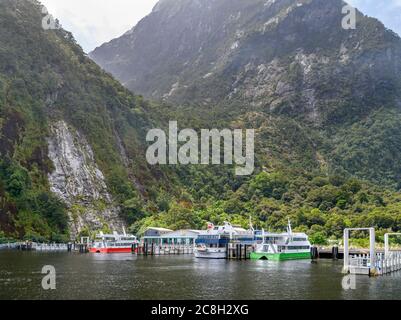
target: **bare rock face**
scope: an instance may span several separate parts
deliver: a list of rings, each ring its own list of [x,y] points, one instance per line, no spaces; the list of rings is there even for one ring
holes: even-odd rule
[[[71,238],[74,238],[79,235],[81,231],[85,230],[94,231],[100,230],[121,231],[124,225],[123,221],[119,218],[119,208],[113,205],[113,200],[107,189],[104,175],[99,169],[95,161],[93,152],[86,140],[79,132],[68,126],[66,122],[62,121],[58,121],[52,126],[51,131],[52,135],[48,140],[49,157],[52,161],[54,166],[54,170],[48,177],[50,185],[51,191],[58,195],[68,206],[69,210]]]

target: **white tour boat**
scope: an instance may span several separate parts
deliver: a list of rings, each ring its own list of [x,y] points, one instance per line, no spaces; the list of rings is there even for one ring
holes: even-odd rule
[[[255,235],[255,237],[258,241],[255,252],[251,253],[251,259],[274,260],[284,260],[307,259],[311,259],[311,245],[306,234],[304,233],[293,233],[291,227],[290,220],[288,224],[287,232],[283,233],[265,233],[264,230],[260,233]]]
[[[215,226],[209,222],[207,231],[202,231],[198,236],[196,240],[196,245],[194,251],[195,258],[221,259],[225,259],[227,256],[227,247],[230,241],[235,240],[241,241],[242,240],[248,240],[252,241],[253,237],[253,232],[237,227],[233,226],[229,223],[225,222],[223,226]]]

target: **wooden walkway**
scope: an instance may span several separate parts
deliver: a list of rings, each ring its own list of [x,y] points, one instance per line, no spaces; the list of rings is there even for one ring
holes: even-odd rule
[[[344,230],[344,263],[343,272],[345,273],[375,276],[387,274],[401,270],[401,251],[390,250],[389,243],[389,236],[399,236],[399,233],[389,233],[385,235],[385,252],[376,252],[375,229],[373,228],[351,228]],[[352,254],[349,248],[349,237],[350,231],[362,231],[369,231],[370,246],[364,254]]]
[[[189,255],[194,253],[194,246],[192,245],[159,245],[155,244],[151,243],[153,244],[143,244],[138,247],[133,249],[133,252],[137,253],[138,255],[149,256],[173,255]]]
[[[64,244],[56,243],[46,243],[24,242],[13,242],[15,243],[0,244],[0,250],[16,250],[29,251],[52,252],[63,252],[78,251],[80,252],[87,251],[87,245],[83,244],[73,243],[67,243],[69,244],[63,243]],[[86,246],[86,248],[83,247]]]

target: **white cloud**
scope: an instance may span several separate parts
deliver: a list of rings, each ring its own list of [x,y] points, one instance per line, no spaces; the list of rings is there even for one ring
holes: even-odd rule
[[[131,28],[145,16],[150,13],[157,0],[41,0],[42,4],[46,6],[48,10],[54,17],[59,19],[64,29],[72,32],[77,41],[87,53],[103,43],[119,36]]]

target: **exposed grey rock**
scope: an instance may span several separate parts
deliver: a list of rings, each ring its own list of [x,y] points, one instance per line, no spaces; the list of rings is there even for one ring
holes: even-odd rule
[[[92,231],[100,230],[106,228],[117,231],[121,231],[124,224],[122,220],[119,216],[120,209],[113,205],[113,200],[107,189],[104,176],[98,167],[95,161],[93,151],[83,135],[67,125],[65,121],[59,121],[52,125],[51,134],[48,140],[49,157],[52,161],[54,166],[54,171],[48,175],[51,190],[63,200],[69,208],[70,226],[71,237],[75,238],[82,230],[86,228]]]

